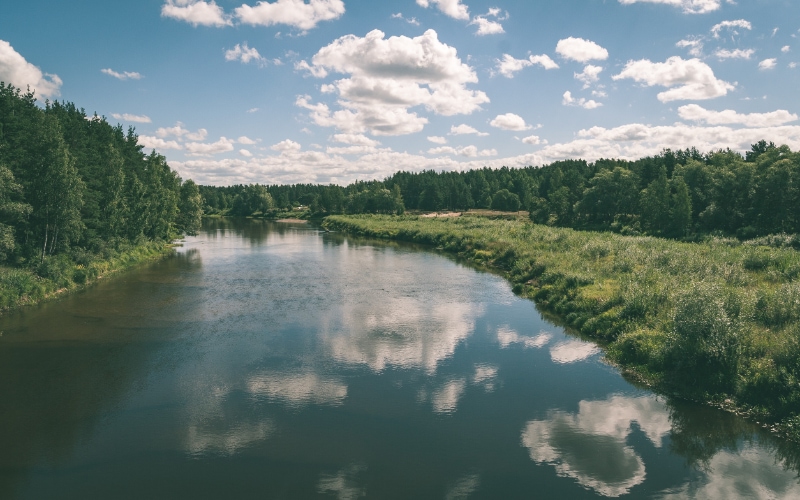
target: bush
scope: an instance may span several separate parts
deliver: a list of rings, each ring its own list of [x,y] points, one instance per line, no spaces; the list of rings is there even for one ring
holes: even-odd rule
[[[721,292],[717,286],[700,282],[694,289],[684,293],[678,298],[673,321],[674,326],[666,347],[666,368],[674,380],[693,386],[704,385],[715,390],[726,391],[732,389],[735,384],[738,362],[736,326],[727,315]]]

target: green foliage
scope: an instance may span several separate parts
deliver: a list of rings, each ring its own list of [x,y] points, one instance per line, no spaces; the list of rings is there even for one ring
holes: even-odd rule
[[[521,203],[518,195],[512,193],[507,189],[502,189],[497,191],[492,198],[491,208],[494,210],[514,212],[519,210]]]
[[[353,215],[327,217],[326,227],[372,237],[399,239],[433,245],[486,265],[492,265],[506,271],[516,293],[535,299],[541,308],[559,314],[568,325],[605,344],[608,357],[634,371],[650,382],[691,398],[731,399],[761,415],[788,422],[800,413],[800,291],[795,273],[800,267],[800,253],[792,248],[793,237],[784,235],[762,241],[774,243],[774,247],[763,247],[729,238],[710,238],[701,243],[686,243],[651,237],[634,237],[550,227],[517,220],[499,220],[465,216],[447,219]]]

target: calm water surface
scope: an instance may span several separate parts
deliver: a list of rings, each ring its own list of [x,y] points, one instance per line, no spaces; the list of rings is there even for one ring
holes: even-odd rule
[[[190,238],[174,257],[105,282],[67,298],[0,318],[0,498],[344,498],[800,498],[798,446],[776,440],[752,424],[715,410],[660,397],[627,383],[614,368],[603,363],[599,349],[541,318],[532,302],[515,297],[504,279],[417,248],[347,238],[300,225],[220,221],[207,223],[201,236]]]

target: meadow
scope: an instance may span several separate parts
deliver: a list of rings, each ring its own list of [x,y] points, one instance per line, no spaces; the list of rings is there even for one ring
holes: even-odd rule
[[[608,232],[591,232],[538,225],[520,218],[502,219],[468,216],[447,218],[377,215],[336,215],[325,218],[325,228],[370,237],[423,243],[504,272],[517,294],[534,300],[539,307],[558,316],[569,328],[603,345],[607,359],[627,373],[665,394],[706,402],[750,417],[795,440],[800,440],[800,256],[797,235],[775,235],[743,242],[729,238],[711,237],[702,242],[690,243],[647,236],[624,236]]]

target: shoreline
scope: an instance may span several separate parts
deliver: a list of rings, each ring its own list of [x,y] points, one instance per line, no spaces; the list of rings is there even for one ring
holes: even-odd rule
[[[675,266],[687,267],[686,254],[697,254],[706,259],[698,264],[708,268],[709,282],[716,278],[713,268],[721,266],[720,258],[707,256],[720,248],[710,244],[688,244],[646,237],[634,238],[606,233],[591,233],[537,225],[520,221],[496,221],[475,217],[442,218],[363,216],[332,216],[325,219],[324,227],[360,236],[422,243],[501,272],[517,295],[532,300],[542,309],[556,316],[569,328],[591,339],[603,349],[606,359],[624,374],[662,394],[702,403],[746,418],[788,440],[800,441],[798,408],[776,401],[772,407],[752,398],[753,392],[746,387],[738,393],[702,385],[699,368],[674,375],[676,368],[667,364],[664,352],[673,351],[691,358],[693,346],[682,346],[674,341],[675,305],[680,303],[682,295],[670,289],[680,278],[661,284],[658,279],[668,279],[635,259],[630,269],[620,256],[638,250],[672,252]],[[744,351],[765,340],[758,336],[775,335],[765,341],[778,342],[780,333],[748,324],[745,328],[757,332],[735,347],[744,353],[738,361],[736,377],[746,374],[752,379],[774,377],[774,372],[753,370],[773,359],[750,357]],[[744,259],[744,273],[748,275],[741,295],[764,298],[776,285],[758,271],[748,272],[747,262],[758,249],[739,248],[721,255]],[[795,402],[800,390],[774,382],[768,389]],[[744,380],[758,389],[760,380]],[[737,292],[735,287],[722,290],[728,294]],[[691,294],[693,284],[683,286]],[[700,359],[702,351],[693,354]],[[642,283],[651,285],[647,290]]]

